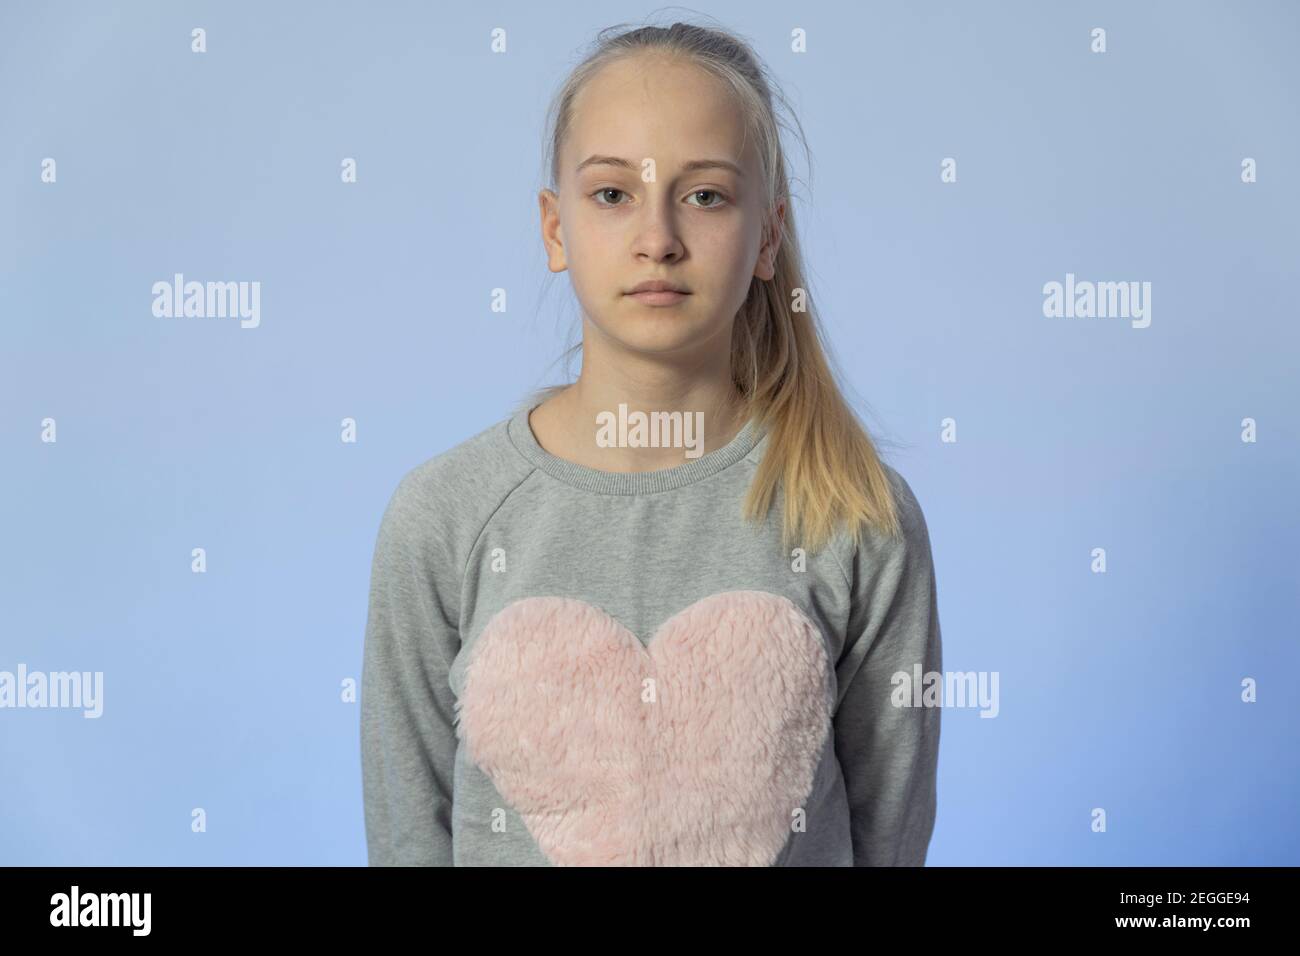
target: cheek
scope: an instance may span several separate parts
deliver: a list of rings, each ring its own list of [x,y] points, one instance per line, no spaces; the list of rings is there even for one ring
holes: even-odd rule
[[[619,245],[615,237],[608,233],[609,226],[598,216],[580,212],[570,216],[565,236],[566,262],[569,281],[580,299],[595,309],[595,303],[609,297],[617,281],[617,273],[614,264]]]
[[[758,243],[753,236],[753,231],[746,219],[739,217],[729,217],[726,221],[699,224],[693,243],[698,258],[708,262],[719,283],[728,283],[735,280],[737,273],[747,273],[751,271],[757,254]]]
[[[620,247],[626,247],[625,233],[627,228],[616,215],[603,214],[597,209],[580,206],[569,213],[566,221],[571,224],[566,236],[568,246],[577,262],[607,260],[616,254]]]

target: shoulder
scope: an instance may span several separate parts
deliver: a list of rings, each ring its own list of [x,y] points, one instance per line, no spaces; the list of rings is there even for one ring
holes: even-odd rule
[[[514,450],[507,435],[508,419],[503,419],[472,436],[414,466],[402,476],[395,494],[423,506],[446,505],[464,506],[491,494],[500,487],[515,485],[529,473],[531,465]]]
[[[408,536],[436,536],[441,550],[455,552],[466,549],[499,506],[531,474],[532,466],[513,448],[507,433],[508,419],[503,419],[453,446],[422,461],[403,474],[391,494],[383,515],[381,534]]]
[[[849,576],[855,587],[876,584],[927,569],[932,561],[931,545],[928,524],[920,500],[911,485],[898,469],[882,461],[881,465],[890,486],[899,527],[898,535],[891,535],[874,528],[866,532],[857,540],[845,540],[842,545],[847,553],[846,561],[850,569]]]
[[[923,544],[928,547],[929,537],[927,522],[920,502],[911,486],[899,471],[890,465],[882,462],[882,466],[893,488],[895,507],[899,522],[903,546],[916,547]]]

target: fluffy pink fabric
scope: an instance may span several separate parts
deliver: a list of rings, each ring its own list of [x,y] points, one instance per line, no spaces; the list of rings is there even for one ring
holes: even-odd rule
[[[522,818],[543,853],[556,865],[773,865],[791,834],[792,814],[809,795],[830,725],[834,691],[827,649],[817,626],[789,599],[762,591],[731,591],[704,598],[662,623],[646,646],[613,617],[583,601],[560,597],[530,597],[510,603],[489,621],[472,651],[458,710],[457,731],[470,756]]]

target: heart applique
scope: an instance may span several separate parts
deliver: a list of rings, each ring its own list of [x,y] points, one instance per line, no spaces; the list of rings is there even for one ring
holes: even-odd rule
[[[553,864],[571,866],[632,865],[773,865],[788,841],[794,812],[809,797],[830,726],[834,692],[827,648],[817,626],[791,600],[765,591],[727,591],[699,600],[662,623],[646,646],[608,613],[581,600],[554,596],[525,598],[509,603],[488,622],[472,649],[457,707],[457,733],[472,759],[519,814],[541,850]]]

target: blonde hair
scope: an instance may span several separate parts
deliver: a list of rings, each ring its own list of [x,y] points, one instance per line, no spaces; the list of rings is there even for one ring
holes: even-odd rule
[[[557,192],[560,151],[571,122],[574,96],[595,73],[615,60],[648,52],[690,61],[725,82],[735,94],[746,121],[747,135],[756,138],[769,211],[782,198],[787,203],[772,280],[751,279],[750,290],[736,317],[731,344],[731,370],[740,403],[768,434],[768,444],[743,505],[745,518],[759,521],[768,513],[780,485],[784,492],[783,541],[787,550],[796,544],[811,552],[820,551],[840,525],[855,539],[871,528],[895,538],[901,533],[894,492],[872,440],[841,393],[807,287],[795,226],[780,129],[793,129],[808,148],[797,120],[749,44],[726,30],[675,21],[670,26],[610,27],[598,33],[592,52],[575,67],[554,99],[548,116],[549,166],[546,177]],[[524,401],[529,408],[569,385],[557,385],[537,390]],[[779,122],[773,98],[792,116],[794,127]],[[792,309],[794,292],[800,291],[805,312]]]

